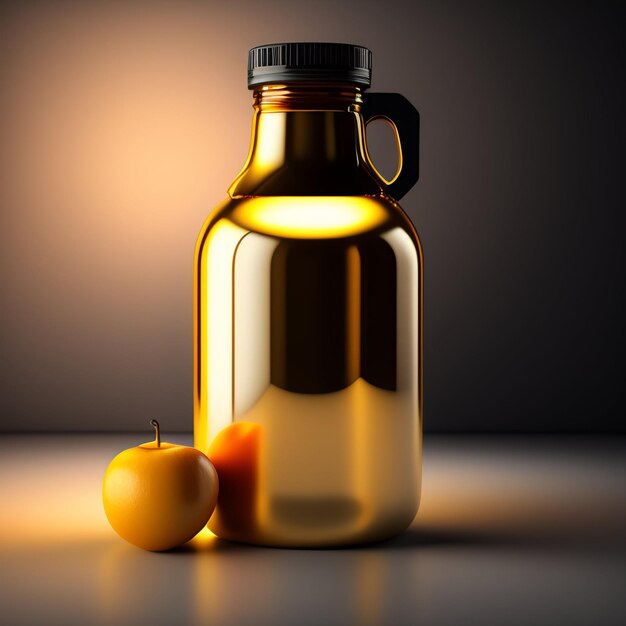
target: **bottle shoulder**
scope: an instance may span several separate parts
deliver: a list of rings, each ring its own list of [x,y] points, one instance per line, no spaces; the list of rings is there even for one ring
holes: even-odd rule
[[[209,236],[217,235],[219,231],[240,231],[241,235],[249,233],[284,239],[305,240],[332,240],[382,236],[386,233],[398,229],[405,232],[419,249],[419,239],[411,220],[397,202],[384,195],[364,196],[264,196],[229,198],[215,208],[206,221],[199,236],[198,245],[202,245]]]

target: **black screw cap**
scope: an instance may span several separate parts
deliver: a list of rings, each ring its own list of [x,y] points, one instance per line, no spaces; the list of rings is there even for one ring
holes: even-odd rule
[[[263,84],[296,81],[320,81],[345,82],[355,84],[366,89],[371,85],[372,54],[370,50],[362,46],[340,43],[299,42],[301,43],[283,43],[258,46],[250,50],[248,56],[248,88],[252,89]]]

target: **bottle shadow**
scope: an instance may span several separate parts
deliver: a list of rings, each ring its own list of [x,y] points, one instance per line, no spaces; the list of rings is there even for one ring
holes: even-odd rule
[[[626,541],[623,535],[619,537],[614,534],[598,532],[580,532],[574,529],[563,528],[559,529],[518,528],[477,530],[460,528],[456,529],[427,527],[408,528],[400,535],[385,541],[353,548],[389,551],[440,548],[474,548],[492,550],[512,550],[516,549],[550,551],[585,551],[602,552],[608,550],[612,552],[619,551],[626,551]]]
[[[510,534],[462,529],[443,529],[428,527],[419,528],[409,528],[401,534],[390,539],[360,547],[378,550],[404,550],[414,548],[452,547],[509,547],[527,545],[537,542],[538,538],[520,533]]]
[[[504,548],[540,546],[548,544],[552,538],[520,533],[510,534],[480,532],[460,529],[410,528],[398,536],[381,541],[342,546],[332,546],[320,548],[277,547],[249,544],[214,538],[210,544],[204,545],[185,544],[164,552],[166,554],[189,554],[202,552],[225,553],[247,552],[252,550],[307,551],[319,552],[328,551],[385,551],[410,550],[424,548],[466,547],[489,548]]]
[[[262,551],[272,550],[321,552],[326,551],[338,552],[343,551],[407,551],[423,549],[472,548],[495,550],[520,549],[560,550],[626,550],[626,539],[622,536],[621,541],[613,534],[568,532],[564,529],[540,529],[534,528],[496,529],[441,528],[420,526],[410,528],[395,537],[381,541],[342,546],[318,548],[276,547],[241,543],[213,537],[210,543],[197,545],[192,542],[164,552],[166,554],[188,554],[205,552],[218,553],[239,553],[253,550]]]

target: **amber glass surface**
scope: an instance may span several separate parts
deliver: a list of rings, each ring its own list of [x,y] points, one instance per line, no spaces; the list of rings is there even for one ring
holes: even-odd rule
[[[195,333],[195,447],[209,454],[221,477],[218,505],[208,527],[222,538],[284,547],[337,545],[382,539],[403,531],[413,519],[419,504],[421,452],[422,255],[415,230],[398,204],[389,197],[367,154],[357,88],[346,86],[316,85],[278,85],[256,90],[251,151],[242,172],[230,188],[228,199],[207,218],[196,247],[194,287]]]

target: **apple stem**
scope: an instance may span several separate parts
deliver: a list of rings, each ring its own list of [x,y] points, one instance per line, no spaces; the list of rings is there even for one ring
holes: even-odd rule
[[[160,447],[160,432],[159,428],[160,428],[158,421],[155,419],[151,419],[150,423],[154,428],[156,432],[156,439],[157,447]]]

